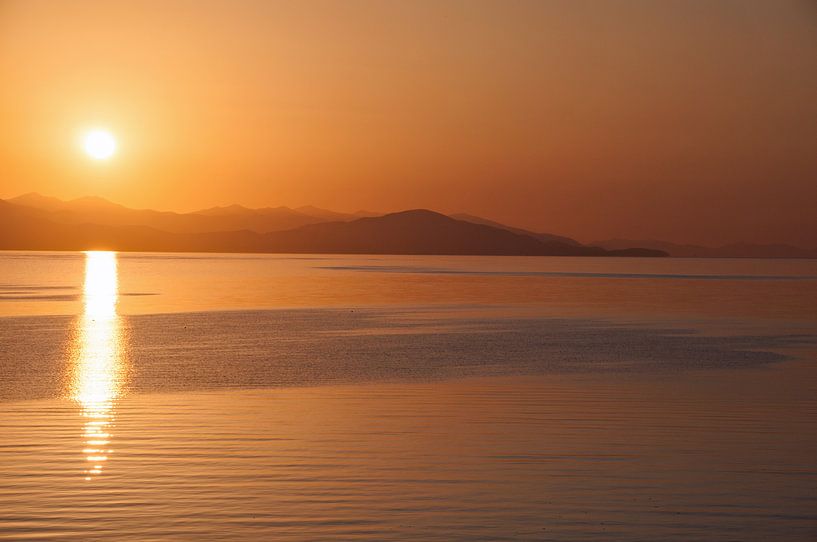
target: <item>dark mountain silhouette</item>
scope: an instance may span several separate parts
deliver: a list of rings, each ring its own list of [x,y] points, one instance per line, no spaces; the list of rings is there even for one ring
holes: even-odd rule
[[[665,256],[664,252],[642,249],[633,249],[609,251],[596,247],[578,246],[560,242],[544,242],[529,235],[520,234],[501,228],[459,220],[433,211],[418,209],[384,215],[380,217],[369,217],[347,222],[334,222],[310,225],[293,230],[273,233],[267,236],[281,252],[326,252],[387,254],[534,255],[587,256]]]
[[[531,236],[518,234],[508,230],[459,220],[429,210],[413,210],[376,217],[366,217],[346,222],[340,221],[311,224],[292,229],[269,233],[247,230],[212,232],[173,232],[139,224],[100,224],[60,222],[51,218],[52,213],[58,217],[63,210],[47,211],[0,201],[0,249],[41,250],[75,250],[106,249],[127,251],[342,253],[407,254],[618,256],[662,256],[662,252],[643,249],[609,251],[596,247],[577,246],[556,242],[544,242]]]
[[[516,233],[530,236],[545,242],[555,242],[567,244],[575,246],[583,246],[579,242],[571,238],[547,233],[538,233],[510,226],[488,219],[464,213],[449,215],[456,219],[474,223],[487,225],[507,230]],[[620,247],[623,248],[630,248],[628,247]]]
[[[347,222],[331,222],[306,226],[293,230],[268,234],[274,243],[284,251],[302,252],[387,253],[416,254],[439,254],[596,255],[595,249],[588,247],[576,247],[560,243],[544,243],[530,236],[517,234],[500,228],[458,220],[436,212],[420,209],[389,214],[379,217],[369,217]]]
[[[568,237],[528,231],[469,214],[446,215],[420,210],[378,216],[368,212],[340,213],[310,206],[294,209],[286,207],[249,208],[237,205],[210,208],[190,213],[165,212],[146,209],[131,209],[98,197],[85,197],[68,201],[33,193],[0,202],[0,221],[3,227],[0,247],[26,249],[62,249],[115,248],[119,250],[142,250],[286,252],[398,253],[415,254],[516,254],[582,256],[642,256],[780,258],[817,258],[817,250],[782,244],[759,244],[738,243],[715,247],[688,245],[652,240],[611,239],[588,246]]]
[[[718,247],[711,247],[688,244],[681,244],[655,240],[640,240],[613,239],[592,243],[609,250],[614,250],[626,247],[637,246],[664,251],[674,257],[707,258],[817,258],[817,249],[808,249],[785,244],[763,244],[737,243],[729,244]]]

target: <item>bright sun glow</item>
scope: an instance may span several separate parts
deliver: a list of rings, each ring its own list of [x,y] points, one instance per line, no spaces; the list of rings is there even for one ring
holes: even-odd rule
[[[97,160],[102,160],[110,158],[116,150],[117,145],[114,137],[109,131],[97,129],[88,132],[85,136],[83,142],[84,149],[88,156]]]

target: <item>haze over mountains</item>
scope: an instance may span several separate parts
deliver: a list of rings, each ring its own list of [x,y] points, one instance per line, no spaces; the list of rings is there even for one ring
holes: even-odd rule
[[[571,239],[510,228],[476,217],[460,220],[427,210],[412,210],[380,216],[364,216],[372,213],[343,214],[312,207],[293,209],[285,207],[251,209],[235,205],[187,213],[162,212],[148,209],[131,209],[94,196],[67,201],[34,194],[26,195],[0,202],[0,223],[3,233],[0,243],[2,249],[69,250],[108,249],[135,251],[272,252],[304,253],[459,254],[609,256],[664,256],[664,252],[634,248],[607,250],[583,245]]]
[[[181,213],[129,208],[98,197],[86,197],[68,201],[32,193],[0,202],[0,249],[65,250],[108,249],[131,251],[272,252],[312,253],[432,254],[601,256],[762,257],[817,257],[817,252],[786,245],[733,245],[719,249],[651,241],[610,240],[588,246],[568,237],[529,231],[468,214],[445,215],[422,209],[379,215],[369,212],[341,213],[309,206],[296,208],[272,207],[253,209],[237,205],[210,208],[190,213]]]
[[[200,233],[221,231],[250,230],[264,233],[288,229],[329,220],[349,220],[357,217],[313,208],[292,209],[285,207],[251,209],[237,205],[210,208],[191,213],[164,212],[147,209],[131,209],[98,197],[86,197],[67,201],[32,193],[7,200],[6,202],[42,212],[36,216],[64,224],[87,224],[131,226],[136,225],[147,226],[171,233]]]

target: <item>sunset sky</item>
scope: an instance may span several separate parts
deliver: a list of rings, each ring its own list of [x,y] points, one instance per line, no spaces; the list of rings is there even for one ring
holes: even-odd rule
[[[253,207],[309,204],[341,211],[387,211],[424,207],[446,212],[468,212],[519,226],[571,236],[587,241],[617,237],[717,244],[731,241],[784,242],[817,248],[817,3],[809,0],[657,1],[415,1],[283,2],[175,1],[147,2],[0,0],[0,199],[33,191],[64,198],[98,195],[129,206],[183,211],[234,203]],[[103,127],[117,136],[117,153],[108,160],[92,161],[81,150],[81,133]]]

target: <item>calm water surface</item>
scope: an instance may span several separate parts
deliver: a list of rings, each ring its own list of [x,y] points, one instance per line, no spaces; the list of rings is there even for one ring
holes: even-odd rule
[[[817,535],[817,267],[816,261],[465,257],[222,255],[0,252],[0,539],[19,540],[272,540],[420,539],[425,540],[814,540]]]

